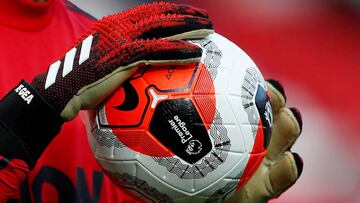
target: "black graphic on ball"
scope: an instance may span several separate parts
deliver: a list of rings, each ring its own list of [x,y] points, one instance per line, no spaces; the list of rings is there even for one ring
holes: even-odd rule
[[[150,131],[161,143],[186,162],[192,164],[198,161],[211,151],[212,145],[207,130],[191,99],[177,99],[173,100],[167,100],[159,103],[155,111],[150,124]]]
[[[271,133],[271,127],[273,118],[272,117],[272,110],[269,98],[265,89],[260,85],[258,85],[257,91],[255,97],[255,103],[259,113],[262,123],[263,127],[264,139],[264,147],[266,148],[268,145],[270,141]]]

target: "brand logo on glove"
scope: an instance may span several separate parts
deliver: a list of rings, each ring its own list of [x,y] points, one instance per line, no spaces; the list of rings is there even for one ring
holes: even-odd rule
[[[20,97],[21,96],[22,99],[26,102],[28,103],[26,104],[30,104],[34,96],[33,95],[26,87],[23,87],[25,86],[21,84],[15,89],[15,93],[16,91]]]

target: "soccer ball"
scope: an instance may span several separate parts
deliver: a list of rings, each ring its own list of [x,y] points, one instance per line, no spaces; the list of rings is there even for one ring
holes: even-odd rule
[[[272,123],[272,111],[265,82],[255,63],[237,46],[222,36],[215,33],[206,38],[189,41],[203,48],[202,62],[179,66],[175,65],[163,65],[156,67],[146,67],[142,69],[120,87],[89,119],[89,141],[96,159],[112,181],[147,202],[204,202],[221,201],[228,197],[237,189],[241,188],[256,170],[264,157],[269,140]]]

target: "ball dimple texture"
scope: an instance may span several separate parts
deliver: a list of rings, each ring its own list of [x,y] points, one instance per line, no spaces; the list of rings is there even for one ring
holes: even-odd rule
[[[172,202],[208,202],[221,201],[232,194],[234,190],[243,186],[257,169],[266,152],[264,145],[264,121],[261,116],[265,112],[258,112],[256,101],[257,87],[266,89],[265,82],[260,72],[253,61],[237,46],[219,34],[212,34],[208,38],[189,41],[203,48],[202,62],[185,66],[165,65],[141,70],[130,79],[129,83],[136,91],[136,96],[129,94],[129,87],[122,87],[98,109],[97,114],[89,119],[92,124],[89,130],[89,140],[95,156],[102,167],[114,182],[145,201]],[[113,107],[121,106],[127,99],[139,105],[125,111]]]

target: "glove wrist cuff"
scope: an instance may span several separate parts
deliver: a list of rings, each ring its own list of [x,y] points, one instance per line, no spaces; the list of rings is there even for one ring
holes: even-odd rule
[[[59,114],[49,105],[33,87],[24,81],[22,81],[2,99],[0,103],[0,121],[7,129],[13,133],[16,140],[22,142],[23,146],[30,155],[32,160],[23,160],[27,162],[36,162],[36,161],[55,135],[60,131],[63,121]],[[30,166],[35,163],[26,163]],[[7,157],[11,159],[16,157]]]

